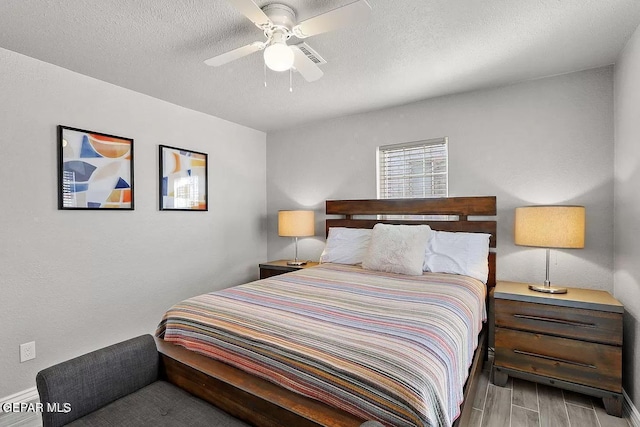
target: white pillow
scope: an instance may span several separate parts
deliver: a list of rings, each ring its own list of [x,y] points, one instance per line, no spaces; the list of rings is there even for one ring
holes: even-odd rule
[[[423,270],[432,272],[460,274],[476,278],[486,284],[488,276],[488,259],[490,234],[477,233],[432,231],[432,236],[428,243],[424,261]]]
[[[374,226],[370,244],[362,265],[366,269],[412,275],[422,275],[422,270],[425,253],[425,249],[431,233],[430,227],[426,225],[390,225],[378,223]]]
[[[339,227],[330,227],[325,247],[320,258],[320,263],[358,264],[362,263],[371,239],[372,229],[363,229]]]

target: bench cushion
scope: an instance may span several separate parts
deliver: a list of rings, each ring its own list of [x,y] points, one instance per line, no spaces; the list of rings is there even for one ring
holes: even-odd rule
[[[43,412],[43,425],[49,427],[58,427],[68,423],[154,382],[158,379],[159,359],[154,338],[148,334],[115,344],[53,366],[39,372],[36,377],[36,382],[42,403],[69,403],[72,409],[69,413]]]
[[[114,426],[142,426],[167,427],[171,426],[244,427],[250,426],[202,400],[195,397],[183,390],[165,381],[157,381],[69,424],[74,427],[83,426],[99,427]]]

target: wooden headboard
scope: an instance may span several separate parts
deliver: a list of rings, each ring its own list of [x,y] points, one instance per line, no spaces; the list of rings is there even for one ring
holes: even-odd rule
[[[474,197],[429,198],[421,199],[377,199],[355,200],[326,200],[326,214],[344,216],[336,219],[326,218],[326,233],[330,227],[371,228],[378,223],[415,225],[420,224],[429,225],[432,229],[441,231],[478,232],[491,234],[490,245],[491,250],[488,260],[489,264],[488,287],[494,287],[496,282],[496,236],[497,224],[495,220],[470,220],[469,216],[495,217],[497,213],[495,196]],[[404,215],[403,219],[354,218],[356,216],[370,216],[372,215]],[[423,219],[419,217],[426,215],[441,215],[446,219]],[[454,220],[446,217],[448,216],[455,216]],[[417,216],[413,220],[410,216]]]

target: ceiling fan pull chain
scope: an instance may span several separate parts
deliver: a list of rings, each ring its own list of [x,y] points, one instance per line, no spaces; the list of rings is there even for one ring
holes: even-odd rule
[[[264,63],[264,87],[267,87],[267,78],[266,63]]]
[[[293,92],[292,83],[292,68],[290,68],[289,71],[290,77],[289,75],[290,79],[289,79],[290,81],[290,89],[289,87],[290,92]]]

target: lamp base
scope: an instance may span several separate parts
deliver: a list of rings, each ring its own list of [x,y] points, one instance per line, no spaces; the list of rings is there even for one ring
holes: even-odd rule
[[[529,289],[534,291],[546,293],[557,294],[562,294],[567,293],[567,288],[558,287],[547,285],[535,285],[531,284],[533,285],[529,285]]]
[[[294,266],[299,266],[306,265],[307,263],[307,261],[290,260],[292,261],[287,261],[287,265]]]

